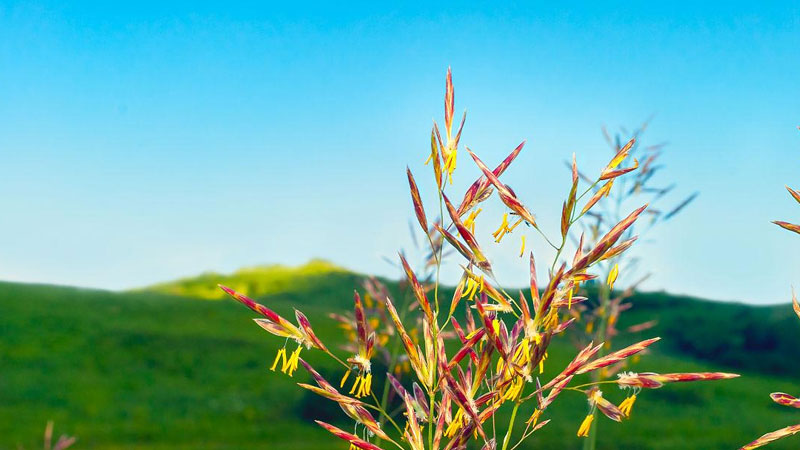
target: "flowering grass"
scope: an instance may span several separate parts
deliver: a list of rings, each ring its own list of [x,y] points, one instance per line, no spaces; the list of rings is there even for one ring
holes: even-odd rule
[[[595,186],[592,191],[603,194],[597,203],[586,213],[587,219],[579,224],[586,239],[582,244],[587,249],[593,247],[616,224],[622,220],[625,209],[628,205],[646,202],[648,207],[642,220],[636,222],[626,229],[620,239],[632,245],[638,238],[640,230],[652,239],[652,231],[656,226],[668,221],[677,215],[698,196],[696,192],[663,210],[660,206],[669,200],[669,195],[675,188],[675,183],[665,184],[657,174],[664,172],[664,165],[659,162],[666,144],[642,145],[642,136],[649,125],[649,120],[631,133],[632,138],[626,141],[620,133],[613,137],[603,128],[604,136],[613,156],[626,149],[628,157],[636,161],[637,169],[628,175],[614,180],[615,186],[613,190],[610,183]],[[630,334],[640,336],[652,329],[658,321],[648,316],[643,322],[619,328],[620,315],[634,306],[630,300],[637,287],[652,274],[643,271],[647,256],[630,257],[626,251],[598,262],[595,269],[603,283],[598,283],[594,289],[579,292],[588,299],[570,311],[578,324],[574,338],[579,349],[591,342],[605,342],[604,350],[613,346],[613,340],[622,335]],[[639,355],[631,361],[624,360],[617,364],[593,372],[591,379],[596,382],[608,379],[627,369],[631,363],[639,360]],[[582,448],[589,450],[595,449],[599,422],[592,420],[588,426],[588,435]],[[623,405],[626,412],[635,400],[633,395]],[[594,183],[591,178],[579,172],[579,177],[588,184]],[[623,280],[631,280],[627,284],[618,282],[620,273],[624,274]],[[562,239],[562,247],[566,238],[565,234]]]
[[[742,447],[740,450],[750,450],[762,447],[773,442],[793,435],[800,432],[800,424],[794,424],[765,434],[754,441]],[[780,405],[792,408],[800,408],[800,399],[786,393],[780,392],[774,392],[769,396],[774,402]],[[783,221],[774,221],[775,224],[789,231],[800,234],[800,225],[795,224]],[[800,318],[800,306],[793,288],[792,293],[792,306],[796,315]],[[793,199],[800,204],[800,192],[786,186],[786,188]]]
[[[306,315],[296,309],[292,320],[224,285],[221,289],[263,317],[255,320],[262,329],[284,340],[269,369],[292,376],[301,366],[314,381],[297,385],[338,405],[354,425],[346,430],[319,419],[316,424],[355,448],[374,450],[396,447],[403,449],[457,449],[473,444],[485,449],[515,449],[548,425],[550,408],[566,393],[583,396],[588,407],[575,413],[583,418],[575,433],[578,438],[588,436],[597,411],[617,423],[629,418],[640,392],[677,382],[729,379],[739,375],[720,372],[673,373],[621,372],[617,379],[579,382],[580,377],[616,365],[659,341],[657,336],[602,354],[606,342],[591,342],[580,350],[560,370],[546,375],[551,342],[576,322],[571,310],[587,298],[576,295],[582,283],[598,278],[595,272],[600,262],[621,256],[637,238],[621,239],[647,208],[647,204],[630,211],[590,246],[581,234],[572,257],[565,257],[567,239],[577,223],[611,192],[617,179],[640,168],[637,160],[625,167],[636,138],[621,147],[598,175],[582,185],[575,156],[571,166],[571,187],[561,210],[560,239],[550,239],[517,193],[499,179],[525,147],[523,142],[492,170],[469,147],[459,148],[466,114],[454,128],[454,87],[448,70],[445,94],[444,132],[434,123],[428,162],[436,188],[438,215],[433,221],[426,212],[422,195],[410,168],[407,173],[414,214],[430,248],[423,266],[426,276],[419,277],[402,253],[399,257],[411,296],[399,309],[396,300],[376,279],[364,285],[366,295],[354,293],[352,315],[331,311],[351,342],[349,356],[340,356],[318,337]],[[529,253],[530,289],[512,296],[500,285],[475,228],[483,203],[495,197],[507,208],[491,238],[495,243],[514,233],[521,234],[519,256],[524,255],[527,235],[543,238],[556,252],[543,283],[539,282],[534,255]],[[465,151],[482,175],[457,197],[451,191],[459,153]],[[343,374],[339,382],[327,379],[300,356],[305,351],[318,351],[340,365]],[[464,271],[453,295],[444,297],[439,274],[447,254],[453,251],[448,261]],[[612,403],[600,388],[612,385],[628,392],[620,404]],[[382,357],[388,371],[380,388],[374,384],[373,364]],[[606,280],[612,286],[616,276],[616,268]],[[498,424],[497,418],[507,414],[509,419]],[[524,416],[518,413],[529,407],[533,410]]]

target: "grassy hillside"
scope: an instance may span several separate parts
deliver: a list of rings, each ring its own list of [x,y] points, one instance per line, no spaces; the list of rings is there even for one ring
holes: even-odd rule
[[[280,343],[251,323],[252,313],[232,301],[210,302],[153,292],[118,293],[61,287],[0,283],[0,448],[36,448],[46,420],[54,419],[58,430],[79,436],[78,448],[129,448],[134,449],[221,448],[347,448],[311,423],[312,416],[336,421],[342,416],[335,407],[292,386],[294,382],[308,380],[300,369],[293,379],[266,370]],[[770,362],[793,357],[777,354],[795,343],[799,324],[790,321],[790,308],[759,308],[651,294],[643,295],[628,320],[659,315],[659,331],[665,339],[634,370],[686,371],[744,367],[743,378],[725,382],[670,387],[641,394],[632,419],[620,425],[601,418],[600,449],[732,449],[769,430],[800,421],[800,415],[772,405],[766,395],[774,390],[797,392],[797,382],[783,374],[791,367]],[[278,287],[265,286],[264,302],[287,314],[295,304],[303,309],[322,338],[335,341],[338,331],[325,314],[330,304],[348,305],[359,276],[334,269],[328,273]],[[550,415],[554,420],[528,448],[560,449],[580,448],[574,433],[585,412],[585,399],[567,392]],[[566,339],[555,342],[548,365],[555,370],[575,353]],[[340,377],[339,370],[310,350],[302,355],[332,379]],[[797,448],[800,441],[796,438],[770,448]],[[621,393],[608,389],[608,395],[618,401]],[[737,338],[743,328],[751,338]],[[752,347],[760,350],[745,354]]]

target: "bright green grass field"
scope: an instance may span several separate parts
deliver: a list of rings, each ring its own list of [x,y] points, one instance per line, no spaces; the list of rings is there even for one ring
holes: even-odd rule
[[[281,341],[261,330],[250,320],[255,314],[233,301],[208,301],[150,292],[123,293],[0,282],[0,449],[41,448],[41,434],[48,419],[56,422],[56,433],[65,432],[80,437],[75,448],[220,449],[258,448],[271,449],[346,449],[348,445],[317,427],[311,419],[318,417],[351,429],[336,406],[292,385],[309,379],[301,367],[293,379],[267,370]],[[600,417],[599,449],[733,449],[773,429],[800,422],[800,411],[773,405],[767,395],[774,391],[798,392],[795,351],[800,321],[792,320],[790,307],[758,308],[649,294],[628,314],[631,321],[658,316],[662,323],[653,333],[665,339],[633,369],[639,371],[690,371],[713,370],[740,371],[744,376],[735,380],[670,386],[640,394],[631,420],[618,424]],[[353,288],[359,285],[359,276],[340,271],[305,274],[301,282],[284,286],[261,300],[286,315],[294,304],[305,311],[321,338],[334,342],[339,334],[326,313],[330,307],[350,307]],[[577,393],[566,391],[547,415],[553,421],[521,448],[576,449],[582,444],[574,434],[587,409],[585,399]],[[548,362],[551,371],[559,371],[576,352],[566,337],[553,344]],[[312,350],[301,355],[332,380],[340,378],[342,372]],[[769,448],[800,448],[800,437],[792,437]],[[624,394],[611,387],[606,395],[618,402]],[[509,412],[505,409],[496,420],[507,420]]]

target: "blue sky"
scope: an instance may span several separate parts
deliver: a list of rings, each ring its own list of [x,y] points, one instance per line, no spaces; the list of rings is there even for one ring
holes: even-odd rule
[[[800,284],[800,240],[768,223],[772,219],[800,220],[800,205],[793,204],[782,185],[800,185],[800,6],[796,3],[696,2],[582,3],[560,6],[544,3],[449,5],[428,3],[388,8],[378,3],[271,5],[256,3],[138,2],[129,6],[106,2],[60,4],[3,2],[0,9],[0,206],[6,213],[0,224],[0,278],[121,289],[211,270],[225,271],[258,263],[300,263],[318,256],[363,272],[394,275],[396,270],[381,259],[410,244],[406,223],[411,216],[404,171],[406,164],[422,176],[432,118],[441,118],[445,70],[452,65],[456,87],[456,111],[469,110],[464,142],[493,164],[525,138],[530,143],[505,178],[529,204],[545,228],[556,234],[560,203],[569,182],[561,162],[575,152],[586,171],[600,170],[608,155],[599,128],[632,126],[657,113],[645,139],[649,143],[668,141],[663,177],[677,182],[676,198],[699,189],[701,195],[684,214],[653,232],[638,250],[654,273],[645,288],[762,303],[788,300],[790,284]],[[514,257],[514,243],[489,250],[508,285],[524,281],[525,264]],[[456,181],[458,192],[478,175],[477,170],[463,157]],[[542,261],[552,257],[543,244],[533,244]]]

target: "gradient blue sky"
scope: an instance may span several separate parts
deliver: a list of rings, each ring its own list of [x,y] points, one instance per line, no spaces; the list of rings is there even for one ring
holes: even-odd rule
[[[800,240],[770,224],[770,219],[800,220],[800,209],[783,190],[783,184],[800,186],[800,5],[795,2],[676,2],[533,4],[421,4],[387,8],[383,2],[281,5],[179,2],[22,3],[0,3],[0,208],[0,278],[110,288],[128,288],[208,270],[228,271],[255,263],[300,263],[319,256],[363,272],[396,275],[396,270],[380,258],[409,245],[407,222],[411,215],[404,170],[407,163],[422,176],[432,117],[441,118],[445,69],[453,66],[457,111],[470,110],[463,141],[493,164],[525,137],[530,144],[505,178],[538,215],[543,226],[554,234],[568,179],[561,162],[575,151],[587,172],[599,170],[608,155],[599,127],[632,126],[657,112],[646,142],[671,142],[663,160],[681,195],[700,189],[701,197],[682,215],[657,230],[639,249],[656,273],[646,288],[762,303],[788,300],[790,284],[800,284]],[[524,280],[525,264],[512,256],[516,242],[490,250],[508,285]],[[478,175],[476,169],[463,158],[458,190]],[[551,257],[544,246],[535,244],[542,260]]]

